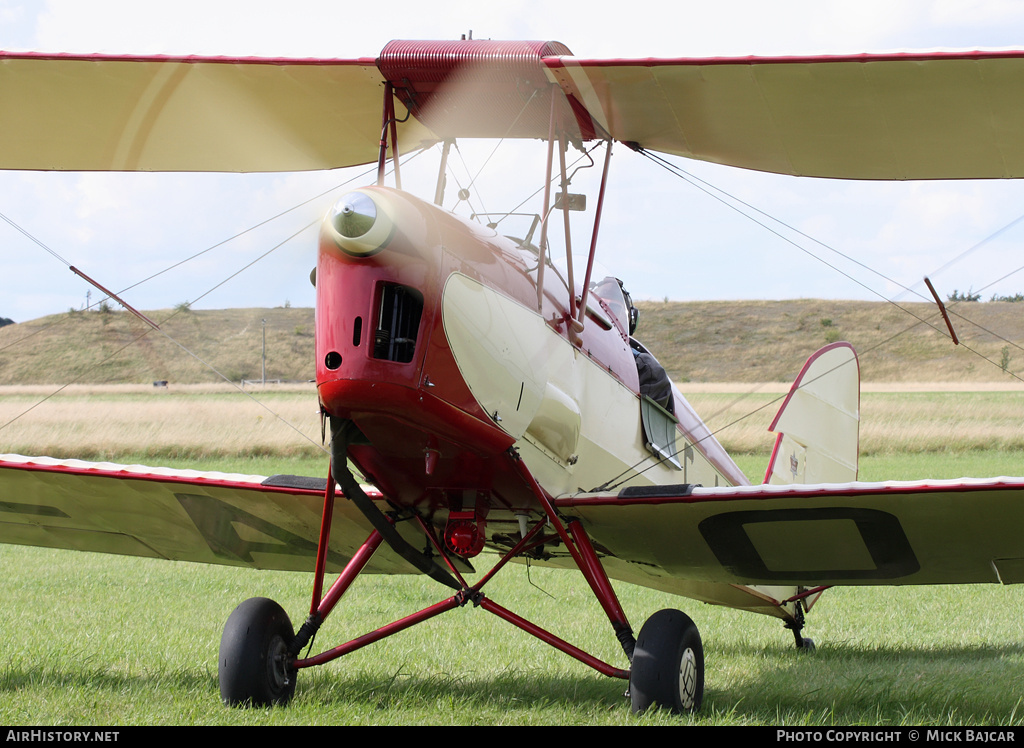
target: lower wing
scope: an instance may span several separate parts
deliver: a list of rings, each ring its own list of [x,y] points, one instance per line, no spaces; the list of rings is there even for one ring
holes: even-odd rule
[[[630,566],[633,574],[657,579],[685,578],[703,582],[751,585],[873,585],[967,583],[1019,583],[1024,579],[1024,477],[933,481],[703,488],[689,485],[626,489],[615,495],[585,494],[556,501],[562,512],[580,517],[595,544]]]
[[[792,616],[792,597],[804,588],[831,585],[974,583],[1016,583],[1024,581],[1024,477],[981,480],[726,487],[706,488],[688,485],[628,488],[616,494],[584,494],[555,500],[563,515],[580,518],[612,578],[705,601],[782,617]],[[324,480],[286,476],[270,478],[0,455],[0,542],[258,568],[309,571],[313,570],[323,506]],[[343,500],[335,502],[327,568],[341,569],[373,529],[355,506]],[[366,570],[377,573],[416,573],[416,569],[383,546]]]
[[[0,454],[0,542],[268,569],[313,571],[323,508],[325,480],[284,476],[266,477],[151,468]],[[365,540],[372,528],[355,506],[343,499],[335,502],[327,568],[340,569]],[[414,568],[384,547],[373,558],[367,571],[382,573],[416,573]],[[382,498],[378,492],[367,491],[375,498]]]

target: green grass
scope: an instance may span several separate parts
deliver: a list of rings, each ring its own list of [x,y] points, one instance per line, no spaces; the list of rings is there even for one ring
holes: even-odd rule
[[[700,626],[706,650],[707,674],[704,710],[696,716],[630,715],[622,681],[606,678],[477,608],[461,608],[327,665],[300,673],[296,698],[286,709],[233,710],[220,705],[215,658],[222,626],[236,603],[258,594],[279,600],[298,623],[309,606],[310,575],[246,570],[10,546],[0,547],[0,628],[0,725],[152,725],[503,724],[900,725],[1019,724],[1024,716],[1024,643],[1020,622],[1024,591],[1015,587],[844,588],[828,591],[810,614],[806,633],[818,642],[815,654],[797,653],[791,635],[774,619],[701,604],[628,585],[616,585],[635,628],[659,607],[680,607]],[[612,663],[625,664],[609,626],[578,574],[515,566],[485,588],[490,597]],[[443,598],[448,592],[417,577],[363,577],[324,626],[315,644],[320,651]],[[918,469],[935,471],[950,461],[934,454],[931,463],[888,457],[881,477],[868,459],[863,469],[872,479],[913,477]],[[208,469],[262,473],[277,472],[283,464],[274,459],[212,460]],[[319,459],[284,463],[285,471],[319,474],[324,466]],[[986,464],[1020,463],[1018,453],[985,454]]]
[[[3,582],[3,627],[8,633],[0,647],[0,723],[12,724],[609,724],[1008,724],[1020,722],[1020,696],[1024,691],[1024,649],[1020,641],[1021,591],[991,588],[847,589],[829,591],[812,613],[809,631],[819,643],[813,656],[796,652],[790,634],[772,619],[670,599],[635,587],[619,586],[625,607],[638,621],[658,607],[682,605],[703,630],[708,670],[704,711],[694,717],[632,716],[622,695],[623,682],[604,678],[478,610],[463,608],[329,665],[301,673],[295,701],[283,710],[231,710],[219,704],[215,657],[222,625],[235,604],[250,595],[270,595],[299,617],[307,602],[309,577],[21,548],[4,548],[3,560],[18,570]],[[614,659],[611,633],[575,575],[543,571],[518,568],[491,594],[501,602],[552,624],[561,635]],[[442,594],[415,578],[364,581],[320,633],[320,647],[435,601]]]
[[[811,614],[807,633],[819,642],[815,656],[798,656],[790,636],[776,620],[698,604],[622,584],[619,593],[635,628],[660,607],[681,607],[700,625],[707,650],[707,693],[703,713],[691,718],[629,715],[622,682],[605,678],[479,610],[461,609],[331,664],[301,673],[296,700],[286,710],[228,710],[219,704],[215,657],[223,623],[237,602],[256,594],[275,598],[300,622],[308,605],[310,575],[262,572],[8,546],[0,548],[3,641],[0,645],[0,724],[611,724],[695,722],[701,724],[1004,724],[1018,721],[1023,655],[1018,616],[1022,595],[1016,588],[876,588],[831,590]],[[606,621],[577,574],[516,567],[496,579],[488,595],[613,663],[624,664]],[[321,632],[317,646],[326,648],[432,603],[446,593],[417,578],[363,578]],[[969,451],[878,454],[861,459],[861,480],[1020,474],[1022,452]],[[321,457],[206,457],[177,464],[225,472],[324,475],[327,461]],[[767,454],[739,455],[740,466],[754,478],[763,472]],[[119,462],[147,462],[143,455],[123,454]]]
[[[961,451],[939,452],[882,453],[860,457],[858,480],[868,482],[895,480],[911,480],[928,478],[940,480],[966,477],[979,478],[1005,476],[1024,476],[1024,451],[1012,450],[992,450],[986,451],[965,450]],[[761,482],[769,459],[768,454],[739,454],[733,456],[737,464],[753,482]]]

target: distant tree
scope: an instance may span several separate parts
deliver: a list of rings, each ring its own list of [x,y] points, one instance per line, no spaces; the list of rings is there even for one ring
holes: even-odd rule
[[[8,318],[2,317],[0,317],[0,327],[6,326],[8,325],[15,324],[13,320]]]
[[[956,290],[951,294],[947,296],[947,300],[951,302],[975,302],[979,301],[981,297],[981,293],[975,293],[969,289],[968,292],[962,294]]]
[[[1017,302],[1024,301],[1024,294],[1018,292],[1012,295],[993,295],[990,301],[1013,302]]]

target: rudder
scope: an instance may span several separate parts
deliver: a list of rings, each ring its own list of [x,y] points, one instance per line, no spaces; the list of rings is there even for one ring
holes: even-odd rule
[[[856,480],[858,470],[860,378],[859,365],[855,351],[849,343],[841,342],[823,347],[809,358],[794,382],[783,404],[769,428],[777,437],[763,483],[780,484],[843,483]]]

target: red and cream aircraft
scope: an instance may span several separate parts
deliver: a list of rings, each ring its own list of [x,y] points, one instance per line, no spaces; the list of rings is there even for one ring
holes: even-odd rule
[[[451,42],[392,42],[375,58],[314,60],[86,56],[10,54],[0,55],[0,167],[27,170],[295,171],[378,163],[378,183],[343,195],[323,221],[316,270],[316,380],[332,457],[327,480],[278,476],[264,480],[4,455],[0,464],[0,541],[315,573],[309,614],[296,632],[287,614],[272,600],[257,598],[239,604],[223,631],[219,662],[221,693],[226,704],[281,704],[292,698],[298,673],[468,603],[492,613],[606,675],[626,681],[633,710],[700,708],[705,665],[699,632],[686,614],[668,608],[650,617],[636,635],[610,579],[781,618],[805,649],[804,616],[828,585],[1014,583],[1024,580],[1024,479],[857,483],[859,364],[850,345],[834,344],[810,356],[771,427],[778,435],[764,483],[752,485],[632,335],[636,313],[618,281],[596,275],[594,262],[612,145],[785,174],[856,179],[1014,178],[1024,174],[1024,52],[969,52],[800,58],[584,59],[557,43],[466,40]],[[513,238],[443,208],[447,156],[455,138],[529,138],[547,142],[546,169],[538,162],[537,219],[525,237]],[[624,651],[622,663],[606,663],[489,598],[488,583],[510,560],[578,569],[593,591]],[[446,590],[437,604],[316,655],[304,651],[358,574],[427,574]],[[604,153],[586,263],[572,261],[569,211],[588,207],[568,190],[568,148]],[[401,190],[400,156],[435,144],[442,160],[432,202]],[[549,235],[562,214],[566,260],[551,258]],[[494,562],[491,571],[467,581],[481,559]],[[384,185],[389,159],[397,186]],[[326,573],[340,572],[325,591]]]

